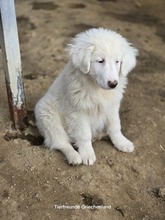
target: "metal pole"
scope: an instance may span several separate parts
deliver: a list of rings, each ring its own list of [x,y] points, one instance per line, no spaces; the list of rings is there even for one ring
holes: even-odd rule
[[[23,84],[22,77],[22,73],[20,53],[20,52],[17,27],[15,11],[14,0],[0,0],[0,41],[2,52],[3,60],[5,75],[6,84],[10,114],[11,120],[13,121],[15,128],[21,130],[25,128],[26,126],[24,122],[24,120],[27,115],[27,113],[25,101]]]

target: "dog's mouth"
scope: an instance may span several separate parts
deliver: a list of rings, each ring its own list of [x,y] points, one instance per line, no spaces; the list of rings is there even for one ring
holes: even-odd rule
[[[117,84],[115,87],[110,87],[107,85],[100,85],[98,86],[105,90],[115,90],[117,88]]]

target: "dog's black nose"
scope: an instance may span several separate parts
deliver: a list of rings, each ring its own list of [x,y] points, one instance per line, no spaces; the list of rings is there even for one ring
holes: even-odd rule
[[[118,85],[118,83],[115,79],[114,81],[108,81],[108,86],[113,89],[114,88]]]

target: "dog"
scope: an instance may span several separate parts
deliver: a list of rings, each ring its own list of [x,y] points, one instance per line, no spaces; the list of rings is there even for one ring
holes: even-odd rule
[[[69,60],[63,71],[52,84],[44,96],[39,101],[36,105],[35,110],[36,124],[41,134],[44,138],[44,142],[45,146],[51,149],[55,149],[61,151],[66,157],[69,163],[75,165],[83,164],[88,165],[93,165],[96,160],[96,156],[92,145],[92,141],[107,135],[109,136],[114,146],[119,150],[123,152],[131,152],[135,149],[133,143],[122,134],[119,113],[120,103],[127,84],[127,75],[136,66],[136,57],[139,51],[131,45],[128,41],[119,34],[111,30],[100,28],[93,28],[78,34],[71,41],[67,48],[69,56]],[[72,146],[73,142],[77,149]]]

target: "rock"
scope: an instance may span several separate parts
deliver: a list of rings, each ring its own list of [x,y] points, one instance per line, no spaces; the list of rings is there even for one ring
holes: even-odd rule
[[[159,188],[158,192],[158,196],[164,199],[165,199],[165,188]]]
[[[81,180],[87,183],[89,183],[91,181],[92,177],[90,173],[86,173],[81,176]]]

